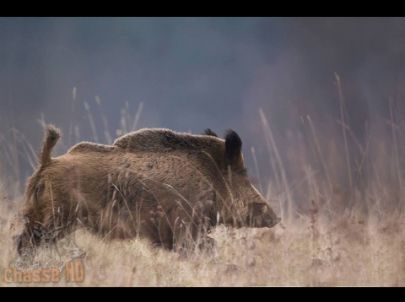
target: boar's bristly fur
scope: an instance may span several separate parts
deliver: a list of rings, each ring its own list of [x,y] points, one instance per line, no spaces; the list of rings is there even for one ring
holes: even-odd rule
[[[110,239],[130,239],[136,237],[147,238],[155,245],[170,249],[181,250],[191,250],[195,247],[208,246],[212,245],[212,239],[207,236],[210,229],[221,223],[236,227],[272,227],[280,221],[263,197],[250,182],[246,173],[241,149],[242,141],[236,132],[229,131],[224,140],[215,136],[210,132],[200,135],[180,133],[167,129],[143,129],[121,136],[111,145],[105,145],[88,142],[82,142],[72,147],[67,153],[51,159],[51,151],[60,136],[60,132],[53,126],[48,126],[38,168],[29,179],[25,195],[25,227],[18,239],[18,250],[20,254],[30,253],[43,242],[53,242],[80,227]]]

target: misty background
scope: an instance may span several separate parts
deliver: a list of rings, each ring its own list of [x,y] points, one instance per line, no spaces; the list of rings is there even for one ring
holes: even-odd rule
[[[295,171],[302,168],[298,158],[307,151],[306,158],[310,158],[311,149],[301,147],[309,140],[308,115],[322,144],[343,153],[339,96],[335,73],[340,77],[345,109],[345,116],[356,140],[362,145],[367,143],[367,132],[386,133],[391,116],[389,101],[397,124],[402,123],[404,117],[405,71],[405,18],[223,18],[0,18],[0,122],[3,151],[12,134],[12,129],[17,129],[35,149],[39,149],[43,132],[38,121],[41,117],[61,128],[65,136],[54,152],[59,155],[76,142],[66,135],[72,124],[79,127],[81,140],[95,140],[84,103],[94,115],[98,142],[106,144],[100,112],[106,116],[110,132],[114,137],[121,124],[122,110],[132,118],[143,104],[137,127],[164,127],[179,131],[201,132],[208,127],[221,135],[228,127],[236,130],[243,139],[245,157],[249,170],[263,186],[274,176],[268,160],[269,152],[259,112],[261,107],[270,124],[289,179],[294,180]],[[22,152],[18,161],[21,181],[33,172]],[[259,170],[254,168],[251,147],[255,148]],[[350,145],[354,162],[358,153],[352,141]],[[4,161],[1,173],[8,174]],[[8,164],[13,161],[13,154],[9,154]],[[318,159],[313,156],[314,167]],[[345,171],[339,175],[344,180]]]

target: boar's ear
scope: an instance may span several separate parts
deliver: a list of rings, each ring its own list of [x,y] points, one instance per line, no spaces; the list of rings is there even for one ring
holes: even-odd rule
[[[207,135],[217,137],[219,136],[213,131],[209,128],[208,128],[204,130],[204,134]]]
[[[53,148],[56,144],[61,134],[60,135],[60,130],[54,126],[50,124],[46,126],[45,133],[45,137],[41,153],[40,161],[40,165],[43,166],[48,164],[51,160],[51,152]]]
[[[227,163],[228,164],[232,165],[238,163],[238,162],[240,158],[242,145],[242,141],[238,134],[234,131],[232,130],[228,130],[225,135],[225,159]]]

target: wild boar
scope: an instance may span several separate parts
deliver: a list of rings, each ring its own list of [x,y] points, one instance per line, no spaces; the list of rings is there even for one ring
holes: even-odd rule
[[[168,129],[142,129],[117,138],[111,146],[87,142],[82,142],[72,147],[67,153],[51,159],[51,152],[60,137],[60,131],[52,125],[48,125],[46,131],[38,168],[28,180],[25,194],[24,229],[17,239],[17,249],[20,254],[31,253],[42,242],[53,242],[79,227],[83,227],[90,231],[106,238],[130,239],[136,237],[147,238],[155,245],[174,250],[212,244],[212,239],[206,234],[219,223],[235,227],[272,227],[280,221],[267,202],[249,180],[244,163],[242,152],[242,142],[238,134],[232,130],[227,131],[224,139],[218,138],[214,132],[208,129],[201,135],[174,132]]]

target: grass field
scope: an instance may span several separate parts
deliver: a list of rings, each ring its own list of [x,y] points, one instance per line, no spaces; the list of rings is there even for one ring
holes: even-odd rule
[[[333,224],[305,219],[283,229],[278,226],[272,230],[252,229],[243,229],[235,230],[219,226],[211,236],[217,240],[217,250],[212,254],[197,254],[185,259],[176,254],[151,247],[147,241],[140,240],[104,242],[84,231],[78,231],[69,238],[62,240],[58,245],[58,250],[43,248],[29,265],[21,267],[20,271],[55,267],[62,271],[61,281],[54,283],[18,283],[5,280],[6,268],[19,267],[14,245],[11,238],[14,209],[6,209],[3,202],[0,220],[0,252],[1,286],[33,286],[37,285],[50,286],[240,286],[405,286],[405,242],[404,219],[391,221],[376,227],[376,223],[371,221],[362,222],[352,218],[340,223]],[[70,259],[81,259],[84,266],[84,279],[78,279],[78,283],[69,283],[63,276],[63,267]]]
[[[262,190],[276,211],[283,218],[283,224],[270,229],[234,229],[220,226],[210,235],[218,242],[214,253],[198,253],[185,258],[175,253],[151,247],[146,240],[136,239],[129,241],[104,241],[82,230],[59,242],[56,249],[42,248],[31,262],[24,263],[17,257],[13,237],[18,232],[21,222],[18,215],[22,202],[21,194],[23,186],[17,184],[17,161],[13,156],[18,148],[29,162],[33,163],[35,151],[21,139],[14,145],[2,146],[0,157],[2,179],[0,189],[0,286],[7,286],[172,286],[405,286],[405,217],[403,209],[404,197],[402,186],[403,171],[401,150],[405,150],[401,144],[404,125],[395,121],[395,116],[391,116],[391,127],[387,127],[388,135],[370,136],[365,145],[358,144],[349,127],[344,125],[344,113],[341,117],[342,122],[340,144],[332,144],[323,138],[329,136],[314,126],[312,119],[307,117],[307,139],[302,143],[299,139],[287,150],[280,150],[265,114],[259,111],[274,178]],[[61,280],[55,283],[21,282],[11,275],[10,268],[17,268],[28,272],[39,269],[56,268],[62,272]],[[65,266],[71,259],[78,259],[84,268],[84,278],[75,283],[68,282],[63,276]],[[362,172],[367,173],[367,182],[358,187],[354,176],[359,166],[351,157],[350,146],[359,150]],[[96,133],[96,127],[90,109],[86,106],[91,127]],[[140,113],[138,109],[133,122],[123,120],[122,124],[136,125]],[[252,174],[260,175],[257,164]],[[295,165],[286,165],[286,158]],[[104,131],[107,138],[114,136]],[[251,156],[256,160],[253,148]],[[122,133],[131,130],[122,128]],[[249,148],[245,149],[245,154],[249,154]],[[295,155],[289,157],[291,149]],[[291,175],[296,176],[293,182]]]

